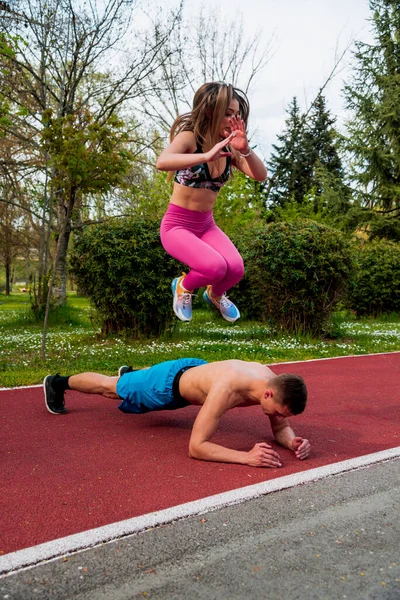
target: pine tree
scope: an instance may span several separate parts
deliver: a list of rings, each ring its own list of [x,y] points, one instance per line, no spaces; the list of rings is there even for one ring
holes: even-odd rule
[[[345,182],[345,175],[338,149],[339,145],[339,136],[335,128],[336,118],[332,116],[326,106],[326,100],[320,93],[313,103],[304,136],[310,152],[309,160],[312,167],[312,186],[309,197],[313,204],[313,213],[319,212],[324,215],[326,220],[331,221],[342,217],[349,208],[349,202],[351,194],[351,190]]]
[[[318,178],[316,171],[316,166],[321,166],[332,176],[342,181],[344,177],[342,163],[338,153],[337,144],[337,134],[334,127],[336,119],[331,116],[326,106],[326,100],[320,93],[313,103],[307,129],[305,134],[305,138],[309,137],[307,145],[311,150],[310,162],[313,166],[313,173],[314,185],[319,196],[322,193],[321,182]]]
[[[274,183],[269,198],[273,206],[282,206],[292,201],[298,204],[302,204],[306,196],[311,193],[317,200],[326,191],[327,183],[334,186],[336,190],[343,188],[342,195],[348,197],[348,192],[343,183],[344,176],[342,164],[337,149],[337,134],[334,128],[335,120],[330,114],[326,106],[325,98],[319,94],[306,114],[301,116],[296,98],[292,102],[288,109],[288,118],[285,123],[287,129],[277,138],[281,145],[273,145],[274,150],[269,165],[274,175]],[[318,210],[315,204],[315,212]]]
[[[351,83],[345,86],[345,95],[347,106],[354,114],[348,124],[348,148],[353,157],[353,180],[358,184],[357,193],[362,205],[393,216],[397,218],[400,211],[400,2],[391,0],[370,0],[371,20],[373,28],[374,44],[357,42],[355,54],[356,66]]]
[[[272,146],[274,150],[268,165],[272,172],[272,185],[268,200],[273,206],[282,206],[291,201],[301,203],[305,195],[311,186],[312,171],[308,156],[307,141],[304,136],[304,119],[301,114],[296,96],[294,97],[287,110],[288,117],[285,121],[285,131],[277,137],[279,143]]]

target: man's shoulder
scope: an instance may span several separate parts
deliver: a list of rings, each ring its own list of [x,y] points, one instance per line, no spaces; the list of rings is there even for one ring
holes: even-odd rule
[[[230,359],[222,361],[217,361],[209,363],[204,367],[208,372],[210,376],[212,387],[216,386],[218,387],[229,384],[230,389],[242,388],[247,381],[249,384],[256,379],[268,379],[275,374],[267,366],[257,362],[251,361],[246,361],[235,359]]]
[[[211,368],[213,369],[211,373],[211,389],[213,390],[218,389],[219,390],[223,389],[226,393],[231,393],[249,386],[256,376],[256,374],[245,361],[233,360],[228,360],[214,363],[214,367],[212,367],[213,363],[210,364]]]

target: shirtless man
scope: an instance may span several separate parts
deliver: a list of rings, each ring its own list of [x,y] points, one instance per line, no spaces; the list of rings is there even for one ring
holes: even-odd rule
[[[279,455],[265,442],[258,443],[248,452],[227,448],[210,441],[217,428],[222,415],[232,408],[260,405],[261,409],[269,418],[275,439],[281,445],[293,451],[299,460],[307,458],[310,452],[309,440],[296,436],[287,419],[304,411],[307,398],[307,388],[301,376],[289,374],[275,375],[271,369],[259,363],[233,360],[208,363],[202,359],[184,358],[158,364],[146,369],[134,370],[130,367],[121,367],[117,378],[94,373],[86,373],[64,377],[58,375],[48,375],[43,381],[46,407],[53,414],[67,413],[64,401],[64,392],[69,389],[90,394],[96,394],[121,401],[118,407],[122,412],[143,413],[158,410],[172,410],[191,405],[201,406],[193,426],[189,444],[189,455],[195,459],[243,464],[256,467],[282,467]]]

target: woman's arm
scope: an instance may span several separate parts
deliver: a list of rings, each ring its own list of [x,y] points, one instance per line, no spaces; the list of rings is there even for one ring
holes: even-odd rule
[[[174,139],[162,152],[158,158],[156,164],[157,169],[164,171],[174,171],[191,167],[198,164],[213,161],[224,156],[231,156],[231,153],[223,150],[224,146],[235,136],[232,134],[222,141],[217,144],[210,150],[204,153],[195,153],[196,147],[195,138],[193,132],[187,131],[179,133]]]
[[[234,136],[230,142],[231,147],[234,149],[233,161],[233,165],[249,177],[259,181],[264,181],[267,177],[267,171],[265,166],[255,153],[250,147],[248,141],[243,120],[240,118],[232,117],[230,122],[232,134],[234,134]]]
[[[245,156],[237,152],[235,152],[233,160],[233,165],[245,174],[250,177],[258,181],[264,181],[267,177],[267,171],[265,166],[253,150],[248,147],[247,152],[244,152]]]

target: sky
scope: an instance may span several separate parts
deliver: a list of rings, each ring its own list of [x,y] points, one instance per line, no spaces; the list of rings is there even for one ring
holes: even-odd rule
[[[306,110],[331,72],[336,60],[350,44],[352,48],[354,40],[372,42],[369,4],[368,0],[244,0],[218,0],[219,15],[226,15],[231,21],[238,13],[243,19],[245,35],[250,37],[260,29],[262,36],[261,45],[265,45],[273,38],[271,58],[253,84],[249,92],[250,108],[250,131],[253,143],[257,144],[257,152],[264,158],[268,158],[272,149],[271,145],[277,141],[276,136],[284,129],[285,112],[294,95],[298,100],[302,111]],[[337,127],[343,132],[347,115],[342,94],[343,82],[350,79],[352,55],[349,49],[338,67],[338,72],[324,91],[328,108],[337,119]],[[195,0],[186,0],[186,9],[198,9],[199,3]],[[215,0],[201,0],[201,4],[208,10],[215,6]],[[168,4],[175,5],[175,1],[171,0]]]

